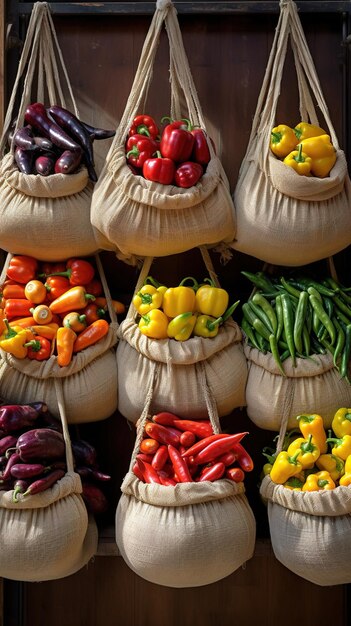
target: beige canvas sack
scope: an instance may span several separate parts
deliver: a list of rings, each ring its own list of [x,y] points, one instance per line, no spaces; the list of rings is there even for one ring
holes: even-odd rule
[[[351,487],[339,486],[330,491],[310,492],[294,491],[274,483],[268,474],[263,480],[260,489],[261,496],[267,502],[269,526],[273,551],[278,561],[297,575],[317,585],[326,586],[351,583]],[[285,420],[280,430],[277,451],[281,450],[287,424]]]
[[[146,402],[140,419],[137,436],[129,470],[121,486],[122,494],[116,510],[116,543],[123,558],[132,571],[148,581],[160,585],[179,588],[200,586],[213,583],[231,574],[253,556],[256,528],[255,519],[246,497],[244,483],[235,483],[227,479],[221,479],[214,482],[192,483],[179,483],[174,487],[144,483],[135,476],[132,470],[143,434],[153,392],[152,383],[145,392]],[[220,431],[215,403],[207,393],[208,414],[215,433]]]
[[[180,253],[201,245],[214,246],[222,241],[231,242],[235,233],[233,205],[229,190],[229,184],[220,161],[209,142],[211,160],[204,175],[196,185],[187,189],[152,182],[134,174],[127,165],[125,153],[125,140],[134,117],[145,110],[145,103],[152,78],[154,63],[162,28],[164,23],[169,40],[170,58],[171,117],[175,119],[188,118],[195,125],[201,126],[206,132],[206,125],[191,74],[182,39],[175,8],[170,0],[158,0],[155,13],[143,47],[139,64],[128,101],[99,179],[94,189],[91,210],[91,220],[98,232],[97,240],[101,248],[115,251],[119,259],[135,264],[137,257],[153,256],[158,257]]]
[[[12,141],[10,150],[6,155],[7,137],[17,112],[16,129],[23,126],[25,110],[28,105],[35,102],[55,104],[68,109],[79,118],[78,112],[50,13],[49,6],[46,2],[36,2],[33,8],[15,82],[9,103],[0,144],[0,247],[7,251],[32,256],[40,260],[55,261],[66,259],[72,256],[85,256],[93,253],[98,249],[90,219],[90,208],[92,192],[92,185],[89,181],[86,167],[82,165],[76,173],[68,175],[60,174],[52,174],[47,177],[33,174],[28,175],[19,171],[14,159],[14,146]],[[24,78],[24,84],[20,99],[19,110],[16,112],[16,99],[20,93],[20,80]],[[67,102],[64,93],[64,87],[68,93]]]
[[[284,361],[285,378],[281,373],[272,354],[268,352],[266,354],[244,343],[244,350],[248,364],[248,374],[246,390],[246,410],[249,417],[258,427],[268,430],[279,432],[284,415],[288,417],[288,429],[296,428],[296,416],[302,413],[318,413],[323,416],[325,428],[330,427],[337,406],[349,406],[351,402],[351,386],[346,380],[341,378],[333,363],[333,358],[331,354],[319,355],[315,354],[308,359],[296,358],[297,366],[293,367],[291,357]]]
[[[18,359],[0,348],[0,384],[6,391],[6,397],[9,402],[27,403],[39,399],[47,404],[52,414],[59,417],[59,409],[55,381],[60,380],[62,385],[69,424],[99,421],[110,417],[115,411],[117,407],[117,374],[115,348],[117,341],[117,319],[111,303],[111,298],[103,268],[98,253],[95,257],[99,275],[107,301],[111,321],[108,333],[95,344],[74,355],[70,364],[64,367],[59,366],[55,355],[44,361],[39,361],[27,359]],[[3,282],[11,255],[9,254],[0,279]]]
[[[98,537],[97,527],[93,517],[88,515],[87,510],[81,495],[82,487],[80,476],[74,472],[73,458],[65,410],[65,404],[61,384],[57,379],[56,386],[66,450],[67,472],[63,478],[41,493],[24,496],[18,493],[18,502],[13,502],[13,490],[0,492],[0,576],[10,579],[31,582],[35,582],[63,578],[76,572],[86,565],[96,553]]]
[[[237,221],[237,231],[233,248],[275,265],[294,266],[305,265],[329,256],[347,247],[351,242],[351,186],[344,153],[340,148],[297,11],[296,4],[291,0],[284,0],[281,4],[280,16],[261,92],[259,98],[246,154],[242,163],[234,196]],[[301,176],[274,156],[269,147],[272,128],[285,121],[276,118],[277,107],[289,35],[294,56],[298,82],[301,120],[319,125],[313,96],[324,119],[322,127],[326,129],[337,152],[337,160],[329,176],[323,179],[312,177]]]
[[[126,319],[121,323],[118,331],[119,341],[117,349],[118,387],[118,409],[129,421],[136,422],[139,418],[145,404],[145,391],[154,375],[155,369],[158,373],[155,379],[151,410],[155,413],[166,409],[184,418],[207,419],[208,411],[203,391],[204,384],[208,385],[211,393],[215,399],[220,417],[230,414],[235,408],[245,405],[245,388],[247,376],[247,366],[242,344],[242,335],[239,327],[230,317],[225,323],[214,338],[193,337],[183,342],[172,339],[151,339],[141,333],[136,322],[136,310],[131,302]],[[219,285],[207,249],[200,248],[208,272],[214,283]],[[152,258],[148,258],[144,262],[135,291],[139,290],[149,272]],[[205,384],[203,377],[205,372]]]

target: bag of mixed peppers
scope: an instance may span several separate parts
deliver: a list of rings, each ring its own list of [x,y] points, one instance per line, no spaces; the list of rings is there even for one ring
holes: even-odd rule
[[[260,493],[263,499],[268,505],[268,515],[273,549],[278,560],[295,573],[316,584],[323,585],[345,584],[351,581],[349,562],[351,553],[350,528],[351,498],[351,408],[341,408],[335,411],[330,430],[325,429],[322,415],[308,413],[297,416],[297,428],[287,433],[281,441],[279,451],[267,448],[263,451],[268,461],[263,467]]]

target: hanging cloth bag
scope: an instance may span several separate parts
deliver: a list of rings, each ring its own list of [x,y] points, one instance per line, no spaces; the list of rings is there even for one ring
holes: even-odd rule
[[[216,337],[211,338],[193,337],[185,341],[178,341],[174,339],[152,339],[142,334],[135,320],[137,314],[132,302],[126,317],[118,329],[119,341],[117,349],[118,389],[118,409],[129,421],[136,422],[143,410],[145,398],[145,390],[150,384],[155,368],[157,373],[151,407],[153,414],[166,409],[184,418],[207,419],[208,410],[197,365],[202,364],[206,372],[206,376],[211,393],[217,404],[218,413],[221,417],[230,414],[234,409],[245,405],[245,388],[247,376],[247,367],[242,344],[242,335],[239,327],[230,317],[220,328]],[[201,252],[207,270],[215,285],[219,285],[207,248],[200,247]],[[135,291],[137,293],[142,286],[149,272],[152,258],[148,257],[144,262]]]
[[[350,566],[351,552],[351,487],[339,486],[331,490],[306,492],[290,490],[282,485],[274,483],[268,474],[261,483],[260,492],[263,500],[267,502],[269,526],[272,545],[275,556],[283,565],[297,575],[314,584],[324,586],[347,584],[351,582],[351,570]],[[282,423],[277,444],[277,452],[281,451],[284,438],[288,424],[285,418]]]
[[[160,585],[179,588],[200,586],[213,583],[231,574],[253,556],[256,528],[254,516],[246,497],[244,484],[225,479],[214,481],[179,483],[174,487],[157,484],[145,484],[135,476],[132,470],[144,432],[144,427],[149,413],[153,392],[153,381],[147,389],[145,405],[141,415],[129,470],[121,486],[122,494],[116,510],[116,543],[123,558],[132,571],[148,581]],[[218,417],[215,403],[207,386],[205,371],[202,364],[203,386],[210,420],[214,433],[220,432]]]
[[[25,404],[39,399],[47,404],[52,414],[58,417],[59,413],[55,383],[57,379],[61,381],[66,405],[68,424],[100,421],[109,417],[114,413],[117,407],[117,376],[116,359],[114,346],[117,342],[117,333],[118,323],[112,304],[108,286],[99,255],[95,254],[95,259],[100,279],[102,283],[107,302],[111,323],[107,334],[96,343],[73,355],[71,362],[66,367],[60,367],[57,362],[57,356],[51,355],[48,360],[40,361],[28,359],[19,359],[0,348],[0,383],[6,391],[6,397],[9,402]],[[0,280],[3,284],[11,257],[8,253],[7,261],[3,269]]]
[[[175,8],[170,0],[158,0],[154,16],[146,38],[130,95],[103,169],[94,190],[91,211],[91,221],[98,231],[97,239],[101,248],[115,251],[119,259],[135,264],[137,257],[153,256],[157,257],[180,253],[201,245],[214,246],[222,241],[231,242],[235,234],[233,205],[229,190],[229,184],[220,161],[215,154],[210,141],[208,142],[211,158],[205,173],[197,184],[189,188],[185,188],[153,182],[133,173],[126,162],[125,142],[134,117],[143,112],[153,71],[153,67],[163,23],[166,27],[170,48],[171,115],[173,119],[189,118],[193,125],[201,127],[206,133],[206,126],[185,52]],[[186,111],[181,111],[181,103],[185,99]]]
[[[85,566],[96,553],[98,538],[97,526],[93,517],[88,515],[87,510],[81,495],[82,487],[80,476],[74,472],[73,458],[61,382],[56,380],[57,401],[60,408],[60,416],[65,444],[67,471],[65,475],[51,487],[37,494],[24,496],[18,493],[16,502],[13,499],[14,491],[0,491],[0,521],[1,525],[0,544],[0,576],[9,579],[30,582],[38,582],[62,578],[73,574]]]
[[[93,185],[89,182],[87,168],[83,165],[74,173],[68,175],[59,173],[46,176],[21,173],[14,160],[15,147],[12,140],[10,151],[5,154],[8,138],[16,111],[18,117],[13,132],[23,126],[26,107],[31,103],[49,101],[50,105],[57,105],[68,108],[79,118],[78,112],[47,2],[36,2],[33,8],[15,82],[9,103],[0,144],[0,245],[5,251],[32,256],[40,260],[59,261],[74,256],[85,256],[93,253],[98,249],[90,219],[90,208]],[[66,104],[63,88],[64,84],[67,88],[69,97]],[[19,110],[15,110],[17,97],[20,97]],[[23,90],[21,83],[24,79]]]
[[[314,64],[310,54],[295,3],[290,0],[283,0],[280,4],[280,16],[263,84],[259,98],[246,154],[242,163],[234,196],[237,221],[237,232],[233,247],[239,251],[276,265],[293,266],[305,265],[330,256],[347,247],[351,241],[351,186],[344,153],[340,148],[321,89]],[[327,178],[308,177],[300,175],[277,158],[270,150],[271,131],[276,124],[276,114],[289,35],[293,51],[298,82],[301,120],[319,125],[312,97],[313,95],[326,123],[326,129],[336,150],[336,162]]]

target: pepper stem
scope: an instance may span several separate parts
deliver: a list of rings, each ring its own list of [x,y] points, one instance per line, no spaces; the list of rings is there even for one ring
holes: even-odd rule
[[[197,291],[199,287],[199,285],[195,278],[190,276],[186,277],[179,283],[179,286],[184,286],[184,284],[186,281],[190,281],[194,284],[191,285],[195,292],[196,291]]]
[[[298,146],[298,153],[295,157],[294,155],[294,159],[297,163],[301,163],[305,162],[306,159],[302,156],[302,146],[301,142]]]

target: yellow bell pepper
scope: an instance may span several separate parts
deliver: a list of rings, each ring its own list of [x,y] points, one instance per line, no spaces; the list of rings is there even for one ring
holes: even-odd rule
[[[351,408],[341,408],[336,411],[332,421],[331,427],[336,437],[341,437],[346,434],[351,435]]]
[[[219,329],[219,325],[223,322],[222,316],[216,319],[208,315],[201,315],[197,317],[196,323],[194,329],[194,335],[206,338],[211,338],[215,337],[218,333]]]
[[[178,341],[184,341],[190,338],[194,328],[196,321],[196,316],[191,312],[187,312],[179,315],[174,318],[169,322],[167,330],[168,337],[176,339]]]
[[[329,453],[330,454],[324,454],[319,457],[316,462],[317,469],[328,471],[334,481],[338,481],[343,474],[344,474],[345,470],[345,465],[344,461],[340,458],[334,455]]]
[[[305,122],[301,122],[296,125],[293,129],[298,140],[299,141],[309,138],[327,134],[325,130],[318,126]]]
[[[229,295],[227,291],[221,288],[215,286],[212,280],[207,278],[203,281],[210,284],[202,284],[196,292],[196,309],[202,314],[208,315],[216,318],[222,316],[228,307]]]
[[[309,435],[312,434],[312,442],[316,444],[319,449],[321,454],[326,453],[328,449],[326,433],[325,432],[323,419],[320,415],[316,414],[302,414],[297,417],[299,428],[301,432],[305,439],[308,439]]]
[[[322,178],[328,176],[336,161],[336,151],[330,140],[330,136],[326,134],[316,137],[312,137],[301,141],[303,152],[312,158],[311,171],[315,176]]]
[[[351,483],[351,455],[350,455],[346,458],[345,465],[345,473],[344,475],[340,477],[339,484],[342,486],[349,486]]]
[[[345,461],[350,454],[351,456],[351,435],[345,435],[340,438],[328,438],[326,442],[335,443],[335,445],[332,449],[332,454],[340,458]]]
[[[301,464],[303,469],[309,469],[313,467],[316,461],[320,455],[320,451],[317,445],[312,442],[312,436],[310,433],[308,439],[298,438],[292,442],[289,446],[287,451],[289,455],[294,455],[298,450],[299,452],[298,459]]]
[[[0,347],[6,352],[11,354],[17,358],[22,359],[27,356],[27,349],[24,344],[26,343],[27,339],[27,334],[26,330],[19,326],[10,327],[7,319],[4,319],[5,329],[0,337]]]
[[[290,167],[300,175],[304,175],[306,176],[310,175],[312,163],[312,159],[305,154],[302,150],[302,144],[299,144],[298,150],[295,150],[285,157],[283,162]]]
[[[150,338],[160,339],[164,339],[168,337],[167,330],[169,321],[166,315],[159,309],[151,309],[148,314],[142,316],[140,320],[138,325],[140,332]]]
[[[302,480],[296,476],[294,476],[290,478],[284,483],[284,487],[294,491],[301,491],[302,489],[303,483],[304,485],[303,480]]]
[[[147,284],[142,287],[134,296],[132,301],[135,308],[137,312],[141,315],[146,315],[150,311],[154,309],[160,308],[162,304],[163,297],[162,293],[157,290],[155,286]]]
[[[270,474],[270,476],[273,482],[279,484],[284,484],[290,477],[295,475],[301,472],[302,468],[301,463],[297,459],[299,455],[300,451],[299,449],[293,456],[290,456],[287,451],[283,451],[278,454],[273,464]]]
[[[182,281],[179,286],[172,288],[168,288],[163,295],[162,309],[168,318],[174,318],[183,313],[190,312],[194,312],[196,308],[196,300],[195,289],[191,287],[182,284],[187,278]]]
[[[290,152],[294,150],[298,142],[298,140],[292,128],[286,125],[281,124],[273,128],[271,133],[270,148],[271,150],[277,157],[282,158],[286,157]]]
[[[321,471],[309,475],[307,478],[305,483],[302,488],[302,491],[314,491],[331,490],[335,488],[336,486],[335,482],[333,481],[329,472],[325,471]]]

